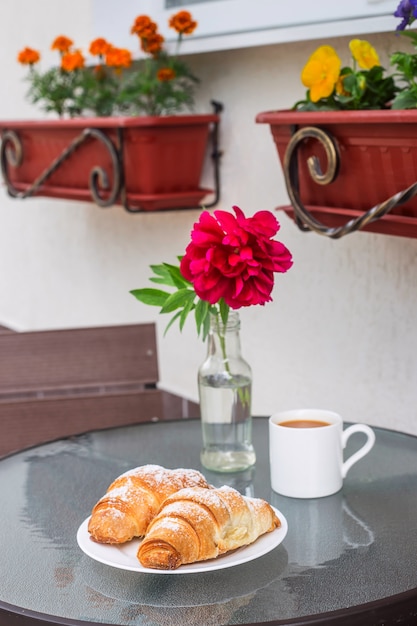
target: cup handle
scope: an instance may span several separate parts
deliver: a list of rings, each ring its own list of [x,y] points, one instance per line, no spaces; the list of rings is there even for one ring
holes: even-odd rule
[[[342,436],[342,447],[345,448],[349,437],[355,433],[360,432],[367,435],[367,440],[363,446],[346,460],[342,466],[342,477],[345,478],[351,467],[371,450],[375,442],[375,433],[369,426],[362,424],[354,424],[343,431]]]

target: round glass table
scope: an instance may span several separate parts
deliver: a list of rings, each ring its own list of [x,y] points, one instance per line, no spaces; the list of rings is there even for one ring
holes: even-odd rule
[[[0,481],[2,497],[0,544],[0,625],[51,624],[108,624],[124,626],[193,626],[314,624],[363,625],[417,624],[417,438],[383,429],[376,429],[376,444],[372,451],[349,472],[342,491],[327,498],[308,500],[287,499],[271,492],[268,455],[268,422],[266,418],[254,418],[253,434],[258,461],[253,469],[237,474],[217,474],[203,470],[199,460],[201,441],[200,422],[196,420],[150,423],[95,432],[39,446],[0,460]],[[76,540],[77,530],[113,479],[127,469],[153,462],[169,468],[186,467],[199,469],[216,487],[227,483],[246,495],[265,498],[284,514],[288,522],[288,533],[283,542],[267,554],[247,563],[215,571],[176,575],[131,572],[111,567],[90,558],[81,551]]]

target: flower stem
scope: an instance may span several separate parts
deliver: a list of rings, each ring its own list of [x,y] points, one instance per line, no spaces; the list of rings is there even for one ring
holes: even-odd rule
[[[232,376],[229,363],[226,352],[226,324],[221,327],[220,322],[220,315],[217,313],[216,318],[217,331],[219,338],[220,344],[226,371]]]

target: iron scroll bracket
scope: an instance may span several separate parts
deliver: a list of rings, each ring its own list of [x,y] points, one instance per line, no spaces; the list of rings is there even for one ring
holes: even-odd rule
[[[50,166],[43,171],[25,191],[20,191],[15,188],[8,175],[8,164],[18,167],[23,162],[23,153],[22,144],[18,135],[15,131],[7,131],[3,132],[0,155],[1,169],[8,193],[12,198],[24,199],[35,196],[40,188],[65,161],[69,158],[87,141],[91,139],[99,141],[109,153],[112,165],[113,177],[113,185],[109,191],[109,176],[103,168],[96,166],[91,170],[89,178],[89,187],[92,198],[99,207],[108,207],[115,203],[120,194],[122,182],[122,174],[120,164],[120,155],[117,148],[105,133],[97,129],[91,128],[86,128],[74,139],[60,155],[51,162]],[[103,189],[106,193],[103,197]]]
[[[332,134],[320,128],[311,126],[298,129],[294,127],[292,136],[286,149],[283,166],[284,175],[287,192],[294,211],[296,224],[303,231],[312,231],[330,238],[336,239],[359,230],[388,214],[395,208],[405,203],[417,194],[417,182],[402,191],[395,194],[383,202],[374,206],[360,216],[350,219],[346,224],[336,227],[328,227],[314,217],[301,201],[299,187],[298,156],[297,152],[306,139],[314,139],[321,143],[325,151],[327,162],[327,168],[325,172],[322,171],[319,160],[316,156],[310,156],[307,160],[307,165],[310,176],[317,184],[325,185],[334,181],[339,173],[341,158],[338,144]]]
[[[119,202],[130,213],[141,213],[146,211],[139,206],[131,207],[128,202],[128,196],[125,184],[123,160],[123,128],[118,128],[116,134],[116,141],[112,141],[104,132],[96,128],[85,128],[72,141],[31,184],[27,186],[24,190],[20,190],[15,187],[9,175],[9,165],[16,167],[22,164],[24,157],[22,143],[17,132],[10,130],[3,131],[0,150],[0,164],[2,174],[9,196],[19,199],[24,199],[36,196],[42,186],[85,142],[93,140],[100,142],[109,155],[111,164],[111,172],[106,172],[101,166],[94,166],[89,175],[89,192],[94,203],[101,208],[110,207]],[[216,205],[220,199],[220,164],[222,153],[219,147],[219,120],[215,120],[212,125],[209,136],[214,180],[213,200],[209,203],[205,204],[205,208],[210,208]],[[223,104],[212,100],[211,104],[215,114],[219,114],[223,109]],[[162,208],[157,211],[201,209],[201,207],[188,207]]]

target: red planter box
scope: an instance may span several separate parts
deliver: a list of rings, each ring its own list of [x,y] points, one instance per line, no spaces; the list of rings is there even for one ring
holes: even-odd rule
[[[212,190],[200,188],[200,181],[208,140],[210,125],[218,121],[218,116],[214,114],[154,117],[77,118],[68,120],[22,121],[0,122],[0,130],[3,136],[11,131],[18,136],[22,149],[21,165],[14,166],[9,159],[3,158],[3,172],[6,166],[6,177],[16,191],[25,192],[86,128],[101,132],[116,147],[117,161],[120,166],[128,205],[132,208],[138,207],[143,210],[196,206]],[[109,190],[113,187],[118,175],[110,152],[102,141],[90,136],[73,151],[38,189],[35,195],[48,196],[78,200],[91,201],[90,178],[92,171],[98,168],[105,172]],[[5,155],[14,151],[9,143],[5,150]],[[106,199],[106,191],[100,194]]]
[[[313,139],[305,139],[297,148],[297,161],[300,198],[303,205],[316,217],[329,226],[338,226],[378,205],[397,193],[404,190],[417,181],[417,110],[303,112],[291,111],[274,111],[257,114],[256,122],[269,124],[282,166],[288,144],[295,130],[308,127],[320,128],[335,138],[339,153],[339,171],[334,181],[326,185],[317,184],[310,175],[306,160],[312,156],[318,157],[323,171],[328,167],[323,145]],[[417,198],[414,197],[405,204],[395,208],[386,216],[367,226],[365,230],[412,237],[417,237]],[[290,207],[285,207],[288,213],[294,215]]]

